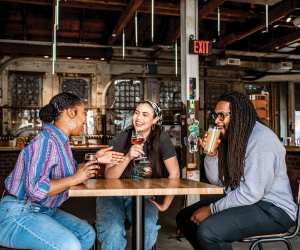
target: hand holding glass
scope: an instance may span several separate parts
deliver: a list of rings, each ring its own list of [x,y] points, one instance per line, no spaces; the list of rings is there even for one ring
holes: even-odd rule
[[[152,175],[152,170],[151,163],[145,153],[142,154],[134,160],[133,176],[140,178],[151,177]],[[131,139],[131,143],[134,145],[139,145],[143,144],[145,140],[142,134],[137,131],[135,131],[133,130]]]
[[[204,153],[207,154],[215,154],[218,146],[218,142],[220,135],[220,130],[216,127],[210,127],[207,133],[207,135],[204,147]]]
[[[139,132],[134,130],[132,132],[131,140],[131,144],[135,145],[139,145],[143,144],[145,140],[144,139],[143,135]],[[141,160],[148,157],[145,156],[145,154],[143,154],[141,155],[134,160]]]
[[[96,165],[99,165],[100,168],[100,165],[97,160],[96,154],[94,153],[86,153],[85,156],[85,162],[93,161],[97,161],[98,162],[94,164]],[[99,172],[101,171],[98,170],[96,175],[90,179],[95,179],[99,176]]]

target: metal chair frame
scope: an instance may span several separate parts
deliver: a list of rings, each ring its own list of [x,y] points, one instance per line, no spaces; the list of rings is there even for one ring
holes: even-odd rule
[[[242,242],[246,242],[250,243],[250,245],[249,250],[254,250],[255,247],[258,246],[259,250],[263,250],[263,248],[262,243],[277,242],[282,241],[280,242],[284,242],[288,250],[293,250],[293,246],[289,240],[293,238],[298,235],[300,224],[300,213],[299,215],[300,207],[300,182],[298,179],[298,186],[296,199],[297,205],[297,216],[296,225],[294,226],[292,231],[287,231],[289,232],[279,234],[261,235],[246,238],[241,240]]]

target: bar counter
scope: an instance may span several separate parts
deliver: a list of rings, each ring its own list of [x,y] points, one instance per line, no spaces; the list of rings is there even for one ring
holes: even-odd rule
[[[295,152],[300,153],[300,146],[287,146],[285,147],[288,154],[288,152]]]

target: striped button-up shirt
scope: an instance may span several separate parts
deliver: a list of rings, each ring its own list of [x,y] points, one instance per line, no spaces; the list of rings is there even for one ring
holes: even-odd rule
[[[49,208],[59,207],[68,197],[68,192],[65,191],[54,196],[47,196],[50,188],[50,181],[56,179],[60,179],[74,174],[76,170],[76,165],[69,143],[69,138],[60,130],[52,124],[45,124],[42,131],[20,152],[17,162],[12,172],[5,180],[5,187],[8,192],[21,200],[28,200]]]

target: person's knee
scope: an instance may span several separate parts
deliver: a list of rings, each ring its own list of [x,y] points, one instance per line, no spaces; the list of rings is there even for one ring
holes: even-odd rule
[[[197,230],[196,234],[197,240],[199,243],[215,241],[216,240],[216,236],[210,226],[209,226],[205,223],[201,223],[197,226]]]
[[[96,226],[97,232],[97,237],[100,241],[104,241],[102,240],[109,238],[114,241],[118,241],[121,237],[124,238],[125,234],[125,227],[124,223],[113,223],[113,222],[108,225],[98,225]]]
[[[92,246],[94,244],[96,237],[96,233],[94,229],[91,225],[88,224],[85,235],[84,235],[83,239],[86,243],[86,245],[88,245]]]
[[[80,241],[74,236],[65,236],[60,240],[56,241],[56,244],[54,244],[58,247],[52,249],[69,250],[81,250],[82,248]]]

